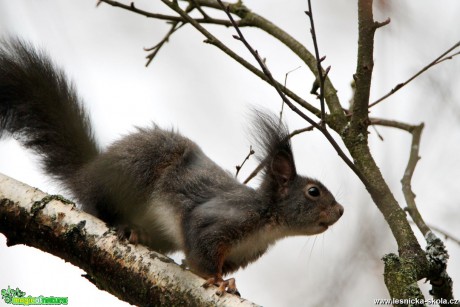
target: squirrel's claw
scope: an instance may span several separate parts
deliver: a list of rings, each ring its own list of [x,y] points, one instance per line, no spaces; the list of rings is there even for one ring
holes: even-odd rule
[[[236,283],[234,278],[230,278],[226,280],[224,280],[220,277],[212,277],[208,279],[207,279],[203,286],[205,288],[209,287],[210,285],[214,285],[218,287],[217,292],[216,290],[216,295],[220,296],[224,295],[225,292],[241,296],[239,292],[236,287]]]

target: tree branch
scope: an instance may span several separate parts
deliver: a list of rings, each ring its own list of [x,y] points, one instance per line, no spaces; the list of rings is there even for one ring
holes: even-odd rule
[[[126,5],[117,1],[107,0],[98,0],[97,5],[95,6],[100,6],[101,3],[105,3],[115,7],[118,7],[135,13],[146,17],[151,18],[162,20],[175,21],[183,21],[180,17],[149,12],[136,8],[133,2],[130,3],[130,5]]]
[[[289,71],[285,74],[284,84],[284,88],[288,87],[287,86],[287,81],[289,74],[295,71],[301,67],[301,66],[296,67],[296,68]],[[282,101],[281,109],[279,115],[280,121],[282,121],[283,116],[284,106],[285,104],[283,100]]]
[[[229,12],[241,18],[237,23],[239,27],[245,27],[249,26],[258,28],[277,39],[295,53],[301,60],[305,62],[312,72],[317,76],[317,66],[315,57],[299,42],[287,33],[266,19],[254,13],[244,6],[241,2],[233,3],[224,2],[224,5],[229,8]],[[269,81],[264,74],[259,70],[234,53],[214,37],[212,38],[203,31],[206,31],[203,27],[196,26],[204,23],[227,26],[231,26],[230,21],[210,18],[203,18],[195,19],[187,15],[181,15],[179,11],[181,9],[176,2],[162,1],[167,5],[178,13],[181,16],[173,16],[151,13],[126,5],[110,0],[99,0],[102,2],[148,17],[156,18],[161,20],[178,21],[192,24],[196,29],[207,37],[206,42],[214,45],[223,51],[257,76],[267,82]],[[332,116],[326,116],[326,121],[335,131],[340,132],[345,126],[347,121],[337,95],[338,94],[326,74],[325,82],[324,95]],[[304,108],[320,118],[322,112],[298,96],[287,88],[283,88],[284,93]],[[202,8],[206,7],[221,10],[221,8],[216,0],[193,0],[193,4]]]
[[[409,124],[393,120],[382,119],[380,118],[370,118],[370,124],[373,125],[377,125],[386,127],[390,127],[399,129],[412,133],[414,126]]]
[[[130,5],[126,5],[120,2],[111,0],[98,0],[97,7],[102,3],[105,3],[114,7],[118,7],[143,16],[150,18],[175,22],[183,22],[184,20],[182,17],[148,12],[144,10],[138,9],[131,1]],[[207,15],[202,18],[195,19],[197,22],[207,24],[205,23],[227,26],[231,26],[228,20],[223,20],[211,18]]]
[[[113,230],[108,229],[104,223],[91,215],[80,211],[71,203],[58,196],[51,196],[6,176],[0,173],[0,232],[6,236],[8,246],[19,244],[32,246],[61,258],[81,268],[87,272],[86,278],[102,290],[108,291],[123,300],[135,305],[148,306],[158,306],[162,305],[173,306],[257,306],[250,302],[233,295],[227,294],[222,297],[215,295],[216,287],[205,289],[201,286],[205,280],[175,264],[170,258],[150,250],[143,246],[135,246],[119,240]]]
[[[221,6],[223,11],[227,13],[227,15],[238,35],[234,35],[234,38],[242,42],[256,60],[265,76],[267,77],[269,82],[277,92],[283,100],[292,110],[298,114],[303,118],[310,124],[319,130],[322,127],[315,122],[315,121],[295,107],[284,94],[280,85],[274,78],[264,61],[260,56],[257,50],[254,49],[248,42],[239,28],[237,24],[230,13],[229,8],[224,6],[221,0],[217,0]]]
[[[376,105],[392,95],[405,86],[429,69],[444,61],[451,59],[455,56],[460,54],[460,52],[455,53],[451,55],[447,55],[451,52],[460,46],[460,42],[458,42],[438,57],[433,61],[424,67],[419,71],[407,80],[403,82],[398,84],[390,91],[386,94],[369,105],[369,109],[370,108]]]
[[[204,41],[217,47],[260,78],[268,83],[272,84],[271,83],[270,79],[260,70],[241,57],[229,48],[207,30],[197,21],[195,20],[177,5],[175,2],[167,0],[163,0],[161,1],[181,16],[185,21],[189,23],[194,27],[208,39]],[[288,96],[312,113],[318,116],[320,115],[320,111],[291,91],[281,85],[279,82],[275,81],[278,87],[282,89],[286,94]],[[196,1],[202,5],[198,0]]]
[[[186,24],[181,21],[172,21],[171,27],[167,34],[165,36],[159,43],[154,46],[150,48],[144,48],[145,51],[150,51],[151,53],[147,55],[147,62],[145,66],[147,67],[152,61],[158,53],[165,43],[167,43],[172,35],[173,34],[183,26]]]
[[[414,171],[418,161],[420,159],[419,154],[420,143],[421,135],[424,125],[423,123],[417,126],[413,126],[409,131],[412,135],[412,140],[408,163],[405,170],[403,178],[401,180],[402,186],[402,190],[406,201],[407,207],[406,209],[421,232],[425,236],[430,230],[426,224],[417,208],[415,200],[415,195],[412,190],[411,183]]]
[[[356,135],[360,134],[367,139],[368,113],[368,106],[373,69],[373,55],[375,26],[372,9],[373,1],[371,0],[358,0],[358,29],[359,33],[358,40],[357,68],[354,77],[356,84],[352,108],[351,109],[352,114],[351,115],[350,127],[353,132],[352,133]]]
[[[373,19],[373,0],[358,0],[358,43],[357,66],[354,78],[356,87],[352,106],[350,123],[343,132],[343,139],[355,162],[356,166],[368,180],[365,185],[375,203],[383,215],[389,226],[398,245],[399,256],[391,254],[384,257],[385,267],[384,275],[385,283],[392,298],[412,298],[424,299],[423,295],[416,282],[420,279],[427,276],[429,267],[425,254],[417,240],[406,218],[406,214],[399,205],[384,179],[370,151],[368,144],[368,127],[370,123],[368,113],[368,109],[373,67],[374,34],[379,25]]]
[[[317,40],[315,25],[314,26],[313,10],[311,4],[311,0],[308,0],[308,11],[305,12],[309,18],[311,27],[310,32],[312,37],[315,53],[316,62],[317,66],[317,76],[316,80],[317,80],[320,91],[318,96],[320,101],[321,111],[321,124],[324,128],[325,124],[325,110],[324,93],[325,79],[330,68],[329,66],[324,73],[321,64],[321,62],[326,58],[324,57],[321,58],[319,52],[319,48]],[[315,92],[313,87],[311,92]]]
[[[432,285],[432,289],[431,293],[435,299],[444,299],[447,301],[453,299],[453,289],[452,281],[446,270],[449,256],[444,244],[431,230],[429,226],[424,221],[416,205],[415,198],[416,196],[412,190],[411,183],[412,179],[417,163],[420,159],[419,154],[421,136],[424,126],[423,122],[419,125],[411,125],[395,121],[391,121],[379,119],[371,119],[371,123],[389,127],[397,128],[411,133],[412,137],[409,158],[403,177],[401,180],[403,193],[406,201],[407,206],[406,210],[427,241],[426,253],[430,268],[427,277],[430,281]],[[447,306],[448,304],[441,304],[441,306]]]
[[[241,169],[248,160],[249,160],[250,156],[254,154],[255,152],[252,147],[251,145],[250,148],[248,155],[245,158],[241,164],[236,166],[236,172],[235,177],[236,179]]]
[[[269,80],[269,82],[275,89],[279,95],[283,100],[291,109],[293,111],[315,128],[319,130],[326,138],[336,151],[337,153],[342,159],[358,177],[361,181],[365,182],[367,180],[343,151],[335,140],[332,136],[328,131],[326,127],[319,124],[305,114],[292,103],[285,95],[281,89],[280,84],[275,81],[270,71],[258,53],[247,41],[230,13],[229,8],[225,8],[221,0],[217,0],[227,14],[235,29],[238,35],[233,37],[242,42],[254,57],[258,63],[261,68],[263,72]]]
[[[230,13],[234,14],[241,18],[241,20],[238,24],[239,27],[246,26],[250,26],[255,27],[267,33],[283,44],[300,58],[314,74],[316,76],[318,76],[317,69],[317,62],[315,57],[311,52],[306,49],[304,45],[299,42],[286,32],[268,20],[250,10],[239,2],[233,4],[223,2],[224,6],[228,8]],[[325,91],[324,96],[330,112],[332,116],[326,118],[327,123],[335,130],[338,132],[346,125],[346,118],[337,95],[337,91],[333,86],[327,75],[325,81]],[[217,8],[218,4],[216,0],[196,0],[203,6],[207,6]],[[313,113],[319,117],[321,116],[317,113]]]

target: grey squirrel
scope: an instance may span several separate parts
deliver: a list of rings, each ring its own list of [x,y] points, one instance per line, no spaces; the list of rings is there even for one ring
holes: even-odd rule
[[[260,257],[276,240],[289,236],[318,234],[324,232],[342,216],[344,209],[321,182],[297,174],[287,128],[272,115],[262,112],[256,112],[254,128],[263,153],[259,158],[265,162],[263,178],[259,187],[255,189],[242,184],[207,157],[197,144],[176,132],[164,130],[158,127],[140,128],[101,151],[95,141],[88,117],[74,88],[65,75],[43,52],[35,50],[32,46],[18,39],[7,39],[0,43],[0,135],[8,133],[39,155],[45,171],[64,185],[82,206],[82,209],[100,218],[133,243],[140,243],[162,253],[184,251],[188,268],[208,280],[205,285],[215,284],[219,287],[217,293],[238,293],[234,279],[223,280],[223,276],[246,266]]]

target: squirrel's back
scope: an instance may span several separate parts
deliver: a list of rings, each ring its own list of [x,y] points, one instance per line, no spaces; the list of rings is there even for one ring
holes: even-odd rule
[[[204,202],[223,191],[240,185],[235,179],[206,156],[198,145],[189,139],[176,132],[164,130],[155,126],[151,128],[139,128],[134,132],[110,145],[107,149],[77,172],[72,185],[77,189],[75,194],[82,204],[87,206],[85,210],[93,213],[105,220],[117,221],[119,215],[125,217],[131,213],[135,215],[143,211],[151,199],[168,197],[168,201],[173,205],[179,203],[182,211],[188,207],[192,208],[197,204]],[[133,211],[133,207],[138,208],[137,212]],[[106,206],[111,206],[111,210],[107,210]],[[100,195],[106,195],[103,199]],[[103,216],[107,214],[114,216]],[[95,213],[92,208],[96,209]]]

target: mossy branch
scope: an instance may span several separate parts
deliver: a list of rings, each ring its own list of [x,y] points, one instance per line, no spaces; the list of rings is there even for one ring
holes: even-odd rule
[[[452,281],[446,270],[449,256],[444,244],[431,230],[425,222],[417,207],[415,200],[416,195],[412,190],[411,182],[415,169],[420,158],[419,154],[422,131],[424,127],[423,123],[416,125],[410,125],[396,121],[379,119],[371,119],[371,123],[373,124],[396,128],[406,131],[412,135],[412,139],[408,162],[402,180],[401,178],[402,189],[407,205],[405,209],[409,214],[416,225],[425,238],[427,243],[426,252],[428,268],[428,272],[426,278],[430,280],[432,287],[431,293],[434,298],[449,301],[453,298],[453,288]],[[399,269],[394,273],[396,267],[389,265],[389,261],[385,261],[388,270],[393,271],[394,274],[399,274],[406,275],[405,268]],[[398,285],[394,284],[395,291],[402,289],[396,289]],[[391,258],[383,258],[387,260]]]

